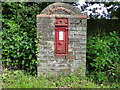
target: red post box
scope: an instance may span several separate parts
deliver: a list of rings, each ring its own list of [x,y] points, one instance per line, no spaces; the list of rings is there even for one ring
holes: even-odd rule
[[[66,18],[56,18],[55,25],[55,55],[67,55],[68,53],[68,19]]]

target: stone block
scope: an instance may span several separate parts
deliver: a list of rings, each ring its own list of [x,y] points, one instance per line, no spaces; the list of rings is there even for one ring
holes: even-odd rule
[[[66,59],[75,59],[77,57],[74,55],[68,55],[67,54]]]

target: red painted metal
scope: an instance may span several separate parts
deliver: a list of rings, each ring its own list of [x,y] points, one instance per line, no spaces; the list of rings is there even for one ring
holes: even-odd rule
[[[66,18],[56,18],[55,27],[55,55],[67,55],[68,53],[68,19]]]

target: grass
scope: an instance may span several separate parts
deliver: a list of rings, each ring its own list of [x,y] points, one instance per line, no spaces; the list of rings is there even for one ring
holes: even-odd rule
[[[51,77],[52,76],[48,77],[44,77],[44,75],[39,76],[41,77],[33,76],[32,76],[28,74],[26,74],[22,71],[16,70],[18,71],[11,71],[5,70],[3,74],[0,79],[2,82],[1,86],[4,88],[112,88],[110,85],[102,85],[104,84],[98,85],[93,82],[89,78],[85,77],[81,77],[73,74],[70,74],[66,76],[61,75],[58,77],[53,76]],[[117,84],[115,83],[114,83],[115,85]],[[114,88],[116,87],[113,87],[113,89]]]

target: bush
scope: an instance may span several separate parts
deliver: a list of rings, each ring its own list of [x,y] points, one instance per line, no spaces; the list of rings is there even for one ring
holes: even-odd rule
[[[106,33],[99,34],[95,36],[88,37],[87,52],[87,69],[90,76],[94,78],[95,81],[96,79],[96,82],[103,83],[105,81],[114,82],[118,82],[120,81],[119,77],[120,71],[119,73],[120,69],[120,65],[119,67],[120,63],[119,61],[120,59],[120,46],[119,41],[120,43],[120,38],[118,33],[114,31],[115,32],[110,32],[109,35],[105,34]]]
[[[4,68],[12,69],[17,70],[24,70],[30,72],[32,73],[30,74],[35,74],[36,72],[36,66],[37,60],[36,56],[37,52],[36,39],[36,15],[40,13],[42,9],[46,7],[50,3],[35,2],[37,3],[27,2],[6,2],[8,3],[3,2],[2,5],[3,8],[2,15],[3,13],[3,17],[2,21],[3,21],[2,25],[3,29],[1,33],[0,31],[2,38],[2,58],[4,66]]]
[[[3,28],[2,35],[2,54],[3,56],[2,60],[6,68],[11,69],[25,70],[30,71],[35,70],[36,58],[35,53],[36,55],[36,49],[35,44],[33,47],[34,39],[30,38],[27,33],[28,32],[25,32],[21,30],[19,30],[17,26],[19,26],[12,20],[3,19],[5,23],[4,25],[5,25],[9,28],[5,29],[7,28]]]

